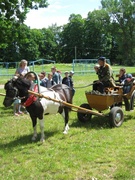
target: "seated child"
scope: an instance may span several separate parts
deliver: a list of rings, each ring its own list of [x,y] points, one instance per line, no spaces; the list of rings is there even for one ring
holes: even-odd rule
[[[131,74],[126,74],[126,78],[121,82],[121,85],[123,85],[123,94],[125,94],[129,93],[131,89],[133,84],[133,80],[134,80]]]

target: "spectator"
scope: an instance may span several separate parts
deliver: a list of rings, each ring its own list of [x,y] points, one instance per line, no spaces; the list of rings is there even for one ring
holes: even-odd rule
[[[38,92],[37,87],[37,83],[35,83],[35,75],[33,73],[29,73],[26,77],[26,79],[30,80],[31,84],[30,90]]]
[[[30,73],[30,70],[28,66],[27,65],[27,61],[23,59],[22,61],[21,59],[21,61],[18,68],[17,69],[15,73],[16,76],[25,76],[29,71]]]
[[[127,78],[127,76],[125,68],[121,68],[119,71],[118,82],[121,83]]]
[[[57,71],[59,78],[59,84],[62,84],[62,77],[61,72],[62,71],[58,70]]]
[[[36,82],[35,84],[35,75],[33,73],[29,73],[26,77],[26,79],[30,80],[31,81],[31,85],[30,90],[35,91],[33,92],[38,92],[38,86]],[[25,107],[27,107],[35,101],[37,100],[37,97],[36,96],[32,94],[32,95],[29,96],[23,105]]]
[[[53,77],[52,78],[55,83],[56,81],[56,84],[59,84],[59,75],[56,70],[56,67],[53,66],[51,69],[51,70]]]
[[[113,87],[117,86],[115,84],[115,82],[113,78],[113,73],[112,69],[110,65],[106,63],[106,58],[104,57],[100,57],[98,60],[99,68],[95,69],[98,76],[99,81],[98,79],[98,81],[94,81],[93,90],[97,90],[102,93],[104,92],[104,88],[107,87]]]
[[[16,99],[13,104],[13,111],[15,116],[20,116],[18,115],[22,114],[24,113],[20,110],[21,108],[21,100],[20,99]]]
[[[46,82],[46,86],[47,88],[51,88],[52,86],[56,84],[56,83],[52,78],[53,74],[52,76],[52,73],[48,73],[48,78]]]
[[[40,80],[40,85],[44,87],[46,87],[46,83],[48,78],[46,76],[46,72],[42,71],[44,72],[42,72],[38,75]]]
[[[75,92],[73,80],[73,78],[72,78],[74,74],[74,71],[70,71],[69,76],[71,80],[71,86],[70,84],[72,91],[74,97]]]
[[[121,83],[122,86],[123,84],[123,94],[125,94],[129,93],[133,85],[134,77],[133,79],[132,74],[126,74],[125,78]]]
[[[25,76],[30,70],[28,66],[27,65],[27,61],[23,59],[22,61],[21,59],[21,61],[18,68],[17,68],[15,73],[15,77],[21,76]],[[19,116],[20,114],[24,114],[22,113],[24,112],[20,111],[21,107],[21,100],[20,99],[16,99],[14,102],[14,104],[13,108],[14,114],[15,116]]]
[[[62,84],[66,84],[68,86],[72,89],[72,84],[71,86],[72,81],[71,83],[71,78],[69,76],[69,72],[67,70],[65,73],[65,76],[62,81]]]
[[[21,100],[18,98],[16,98],[13,103],[13,112],[15,116],[20,116],[18,115],[23,114],[23,112],[21,110]],[[15,76],[14,76],[15,79],[19,77]]]

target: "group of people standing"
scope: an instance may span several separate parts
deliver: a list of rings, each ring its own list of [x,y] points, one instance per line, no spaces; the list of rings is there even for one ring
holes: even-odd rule
[[[56,69],[57,68],[53,66],[51,69],[51,73],[50,71],[47,75],[45,71],[44,71],[39,74],[38,74],[40,81],[40,85],[47,88],[50,88],[54,85],[58,84],[62,84],[62,79],[61,72],[60,71]]]
[[[74,72],[72,71],[68,72],[67,70],[64,74],[65,74],[65,77],[62,77],[61,72],[62,71],[55,69],[57,68],[53,66],[51,69],[51,72],[47,74],[47,75],[46,77],[46,72],[42,72],[38,75],[40,80],[40,85],[47,88],[51,88],[53,85],[58,84],[65,84],[70,87],[73,93],[73,96],[75,92],[74,87],[73,80],[72,78],[74,74]]]
[[[73,71],[67,72],[66,70],[65,75],[65,76],[66,77],[62,78],[61,71],[56,69],[56,68],[54,65],[51,69],[51,72],[47,73],[47,75],[45,71],[42,71],[39,75],[38,73],[39,81],[40,81],[39,84],[44,87],[49,88],[50,88],[54,85],[59,84],[65,84],[71,88],[73,94],[74,96],[75,91],[73,86],[74,86],[72,77],[74,74],[74,72]],[[30,68],[27,66],[28,62],[27,61],[23,59],[20,63],[18,68],[16,69],[15,76],[16,77],[22,76],[23,77],[29,72],[30,72]],[[21,107],[22,107],[20,103],[22,102],[18,99],[17,98],[14,102],[14,114],[15,116],[19,116],[19,115],[24,113],[21,111]],[[35,90],[37,86],[36,83],[34,74],[30,73],[26,76],[27,79],[31,80],[32,84],[31,86],[31,90]]]
[[[123,87],[123,93],[127,93],[130,91],[131,85],[130,87],[130,83],[132,80],[132,76],[131,74],[127,74],[125,69],[123,68],[120,69],[119,73],[119,77],[117,81],[113,79],[113,71],[110,65],[106,63],[106,58],[104,57],[100,57],[97,62],[99,63],[94,67],[95,71],[98,76],[98,80],[93,82],[93,90],[97,90],[101,93],[104,93],[104,89],[107,87],[115,87],[118,85],[124,86]],[[47,75],[44,71],[39,74],[38,74],[40,82],[40,85],[47,88],[51,88],[53,85],[58,84],[65,84],[71,88],[73,96],[74,96],[75,92],[74,86],[73,79],[74,72],[72,71],[68,72],[67,70],[64,74],[65,75],[62,79],[61,71],[56,69],[56,68],[54,65],[51,69],[51,70]],[[16,69],[15,76],[22,76],[24,77],[30,70],[28,66],[27,65],[27,61],[23,59],[20,63],[18,68]],[[21,110],[21,103],[19,99],[16,99],[14,102],[14,115],[18,116],[19,114],[23,114],[23,112]],[[35,80],[34,74],[30,73],[28,77],[25,77],[30,79],[33,85],[32,90],[35,90],[34,87],[36,83],[34,80]]]

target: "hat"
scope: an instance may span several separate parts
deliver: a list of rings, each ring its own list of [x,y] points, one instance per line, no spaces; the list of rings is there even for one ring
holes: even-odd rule
[[[54,66],[52,66],[51,69],[56,69],[56,67]]]
[[[70,71],[70,74],[74,74],[74,71]]]
[[[99,57],[98,60],[105,61],[106,58],[104,57]]]
[[[127,78],[132,78],[132,74],[127,74]]]
[[[66,70],[64,74],[69,74],[68,70],[67,72]]]

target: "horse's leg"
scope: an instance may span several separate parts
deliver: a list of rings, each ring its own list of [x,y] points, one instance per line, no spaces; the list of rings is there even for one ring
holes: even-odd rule
[[[45,138],[44,131],[44,119],[38,121],[40,121],[40,126],[41,136],[40,141],[43,142],[44,142]]]
[[[37,119],[35,119],[35,121],[33,121],[33,119],[32,119],[32,123],[33,123],[33,130],[34,130],[34,133],[33,132],[32,141],[36,141],[37,138]],[[35,123],[34,123],[35,122]]]
[[[32,141],[35,141],[37,138],[37,118],[36,117],[32,117],[30,114],[32,120],[33,128],[34,132],[32,137]]]
[[[36,124],[33,128],[34,132],[32,137],[32,141],[35,141],[37,138],[37,126]]]
[[[69,111],[67,107],[64,107],[62,114],[63,118],[64,116],[65,123],[65,127],[63,133],[66,134],[68,133],[69,127],[68,123],[69,117]]]

